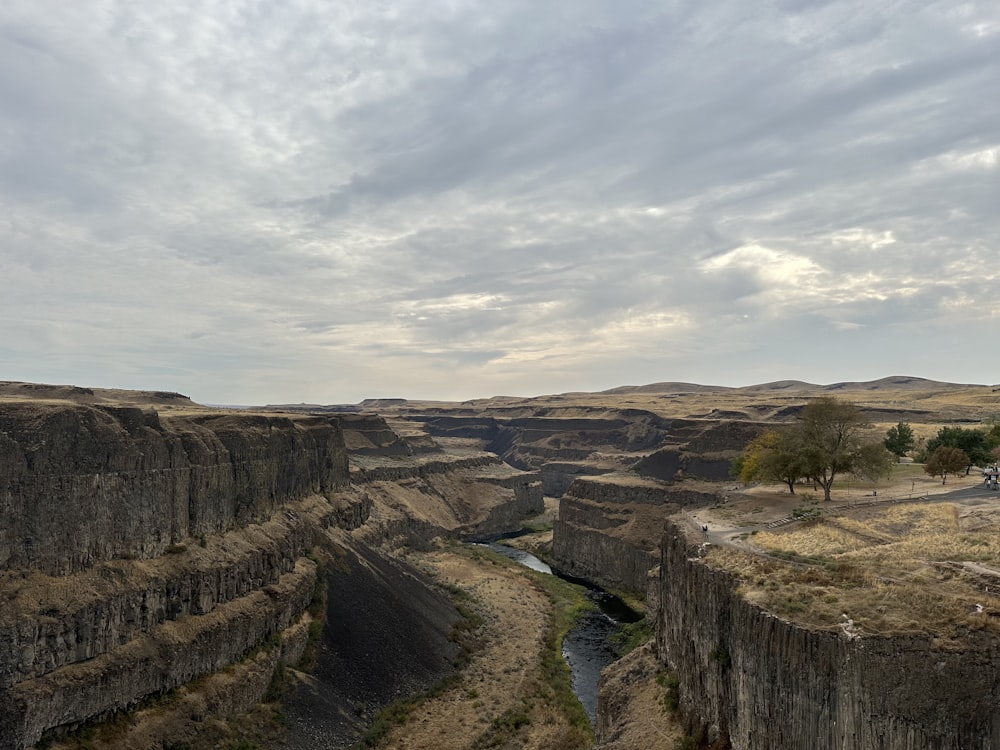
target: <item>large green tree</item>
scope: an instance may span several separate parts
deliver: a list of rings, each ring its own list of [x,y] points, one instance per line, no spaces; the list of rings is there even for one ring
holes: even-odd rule
[[[864,478],[874,479],[888,474],[895,459],[876,436],[872,436],[869,423],[854,405],[826,397],[811,401],[803,408],[799,423],[764,432],[747,446],[738,464],[742,481],[782,481],[794,495],[795,482],[806,477],[823,487],[825,500],[830,500],[832,484],[841,473],[851,473]]]
[[[888,429],[886,435],[884,442],[885,447],[895,455],[901,457],[914,447],[915,441],[912,429],[908,423],[900,421],[897,425]]]
[[[803,452],[805,473],[823,488],[825,501],[831,500],[831,489],[837,476],[844,473],[851,473],[871,479],[887,475],[891,470],[893,457],[880,441],[871,437],[869,424],[860,410],[852,404],[830,397],[823,397],[811,401],[803,408],[797,429]]]

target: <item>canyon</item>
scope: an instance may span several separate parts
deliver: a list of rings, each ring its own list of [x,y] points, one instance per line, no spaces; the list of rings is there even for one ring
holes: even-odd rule
[[[777,615],[744,597],[739,578],[704,556],[704,544],[750,534],[731,522],[731,509],[764,502],[728,477],[731,460],[767,425],[788,421],[823,387],[784,382],[744,390],[667,383],[589,394],[452,403],[393,400],[344,408],[302,405],[236,409],[205,408],[177,394],[2,383],[0,394],[0,747],[59,746],[71,732],[125,715],[147,717],[126,732],[131,746],[180,748],[210,717],[245,712],[263,701],[286,666],[310,662],[287,704],[285,740],[292,747],[348,747],[383,705],[426,688],[454,669],[457,647],[452,631],[463,615],[411,551],[435,551],[443,540],[482,539],[516,531],[551,498],[559,507],[544,551],[557,571],[642,600],[656,640],[608,671],[598,706],[596,745],[608,750],[669,745],[682,731],[700,742],[737,748],[1000,748],[996,635],[987,627],[941,645],[930,632],[852,638],[836,623],[821,629]],[[897,378],[875,383],[840,384],[834,389],[881,425],[905,418],[926,434],[940,423],[982,422],[998,411],[997,389]],[[676,675],[677,709],[666,711],[656,679]],[[628,730],[631,699],[645,701],[646,727]]]

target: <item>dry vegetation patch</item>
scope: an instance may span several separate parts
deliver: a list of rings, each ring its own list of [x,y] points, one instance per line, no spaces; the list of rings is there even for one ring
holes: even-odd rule
[[[571,692],[569,696],[576,704],[577,714],[565,711],[566,696],[557,695],[558,672],[566,669],[553,651],[550,636],[561,611],[571,618],[574,604],[564,592],[548,587],[562,584],[552,576],[541,577],[503,557],[484,551],[472,552],[459,546],[416,555],[410,560],[447,587],[464,592],[477,609],[483,622],[477,635],[480,644],[454,686],[418,704],[399,725],[392,728],[380,742],[372,742],[371,746],[401,750],[483,750],[487,748],[521,748],[543,750],[580,750],[593,744],[586,716]]]
[[[995,516],[985,525],[981,511],[976,512],[977,529],[968,528],[957,506],[951,503],[929,504],[903,504],[868,510],[864,517],[831,517],[784,531],[760,532],[751,538],[760,555],[720,546],[709,551],[708,563],[734,572],[741,581],[741,592],[750,600],[781,617],[812,626],[831,630],[848,627],[860,635],[921,633],[956,641],[968,630],[986,629],[1000,633],[1000,524]]]

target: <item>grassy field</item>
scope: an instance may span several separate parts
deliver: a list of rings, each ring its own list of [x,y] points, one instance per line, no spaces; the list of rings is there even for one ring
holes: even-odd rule
[[[925,633],[946,641],[956,639],[969,630],[1000,630],[1000,511],[967,508],[946,502],[901,504],[877,507],[858,514],[827,517],[781,530],[761,531],[751,536],[752,546],[767,556],[720,546],[709,551],[708,562],[738,574],[743,596],[779,616],[815,627],[834,630],[844,628],[850,619],[853,631],[859,635]]]

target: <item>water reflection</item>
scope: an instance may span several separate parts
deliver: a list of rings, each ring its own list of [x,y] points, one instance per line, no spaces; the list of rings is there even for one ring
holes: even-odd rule
[[[597,605],[597,609],[584,615],[564,638],[562,652],[564,658],[571,669],[573,689],[593,724],[596,719],[598,684],[601,670],[618,658],[610,639],[622,622],[634,622],[641,618],[618,598],[579,579],[565,577],[568,581],[585,587],[587,597]],[[551,567],[528,552],[497,543],[481,545],[539,572],[553,574]]]
[[[494,544],[485,545],[491,550],[522,564],[533,570],[547,574],[552,574],[552,570],[549,565],[545,563],[533,555],[525,551],[504,545],[494,543]]]

